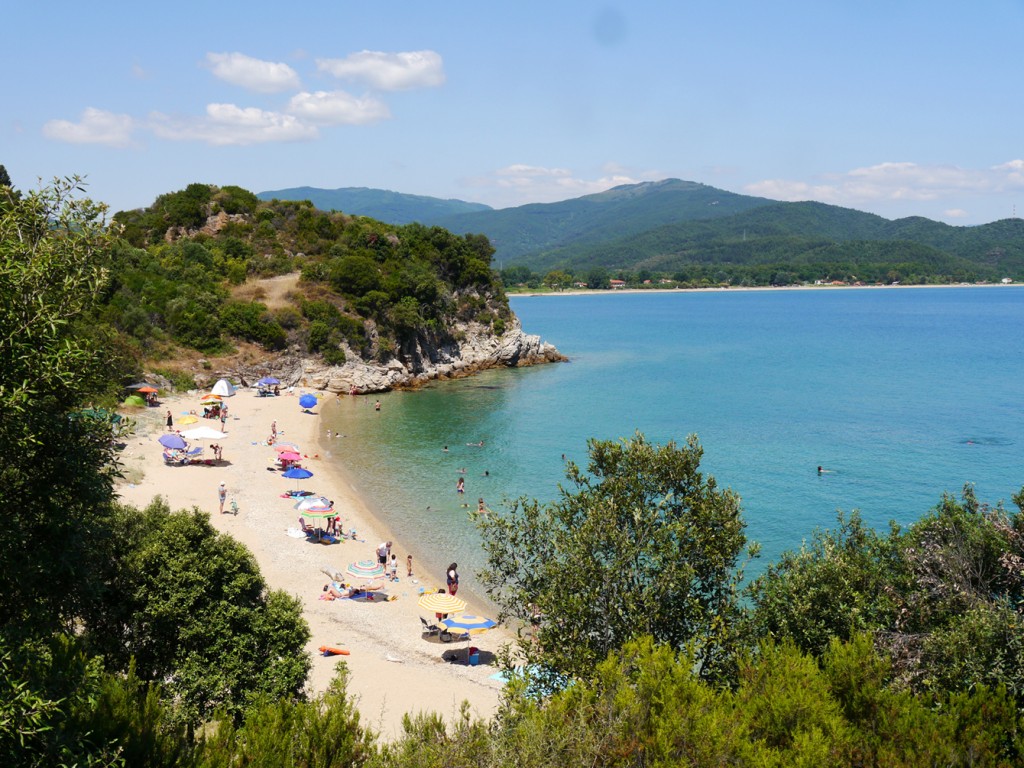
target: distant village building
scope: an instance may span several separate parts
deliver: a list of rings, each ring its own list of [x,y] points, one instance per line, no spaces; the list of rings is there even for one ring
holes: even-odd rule
[[[612,289],[624,289],[626,286],[626,282],[622,280],[615,279],[611,279],[609,282]]]
[[[1004,277],[1001,281],[1002,284],[1010,284],[1014,281],[1012,279],[1008,277]]]

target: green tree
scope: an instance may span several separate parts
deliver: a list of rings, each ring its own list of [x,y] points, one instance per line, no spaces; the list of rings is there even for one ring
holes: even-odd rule
[[[365,764],[374,753],[373,734],[361,724],[359,714],[346,692],[347,671],[342,665],[338,674],[324,694],[310,701],[292,701],[263,695],[246,713],[243,722],[238,726],[231,720],[220,721],[200,746],[196,759],[197,768],[232,768],[239,765],[300,766],[307,768],[333,768],[337,766],[356,768]]]
[[[560,675],[585,676],[610,652],[621,648],[630,639],[647,634],[678,649],[691,642],[699,643],[702,675],[720,672],[726,640],[737,609],[734,592],[737,559],[745,543],[738,497],[698,471],[703,451],[694,435],[680,448],[673,442],[655,447],[638,432],[634,438],[617,442],[590,440],[587,474],[570,461],[566,473],[573,490],[560,489],[559,499],[548,504],[520,498],[507,513],[483,515],[478,518],[488,565],[480,577],[505,618],[512,617],[533,627],[533,638],[522,637],[517,652]]]
[[[87,319],[106,276],[101,265],[113,238],[104,221],[105,207],[75,196],[82,190],[78,179],[65,179],[19,198],[1,190],[7,201],[0,211],[0,401],[0,443],[6,447],[0,469],[0,633],[31,634],[70,627],[89,607],[99,586],[98,579],[116,468],[108,424],[99,419],[73,418],[72,414],[110,386],[111,359],[98,334],[80,335],[76,325]]]
[[[122,508],[120,521],[125,541],[117,557],[106,601],[105,621],[88,635],[89,641],[115,665],[124,669],[132,656],[141,679],[161,682],[166,695],[177,702],[176,712],[186,723],[198,724],[219,710],[236,717],[261,694],[288,698],[300,695],[311,663],[303,647],[310,637],[298,600],[280,591],[268,590],[253,555],[230,536],[215,532],[208,514],[198,511],[171,513],[159,498],[144,511]]]
[[[544,283],[555,290],[563,290],[571,284],[572,279],[568,274],[561,270],[555,270],[548,273],[544,279]]]
[[[11,179],[4,165],[0,164],[0,187],[5,187],[9,188],[13,187]]]

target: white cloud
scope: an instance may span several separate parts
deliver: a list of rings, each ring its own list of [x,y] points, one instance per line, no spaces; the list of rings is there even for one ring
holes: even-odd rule
[[[76,144],[98,144],[116,147],[122,147],[130,145],[136,121],[130,116],[89,107],[83,111],[78,123],[65,120],[51,120],[45,123],[42,130],[46,137],[56,140]]]
[[[341,79],[363,83],[380,90],[391,91],[425,87],[437,87],[445,82],[442,57],[434,51],[422,51],[391,53],[367,51],[352,54],[343,59],[316,59],[317,69]]]
[[[207,53],[206,63],[216,77],[229,83],[254,91],[265,93],[275,93],[287,90],[295,90],[302,86],[297,72],[286,64],[266,61],[236,53]]]
[[[813,200],[847,206],[885,201],[931,201],[954,197],[984,195],[1024,189],[1024,160],[1017,159],[988,168],[968,169],[952,166],[929,166],[908,162],[886,162],[841,173],[825,175],[816,183],[801,180],[769,179],[746,185],[743,189],[746,193],[786,201]]]
[[[200,141],[214,146],[237,145],[248,145],[273,142],[305,141],[317,138],[319,134],[315,126],[304,123],[293,115],[262,110],[257,108],[241,108],[232,104],[215,103],[207,105],[205,118],[173,118],[161,113],[151,113],[149,125],[157,137],[173,141]]]
[[[958,208],[943,210],[943,215],[947,218],[953,219],[960,218],[965,218],[970,214],[966,211]]]
[[[364,125],[390,118],[390,112],[386,104],[371,97],[357,98],[343,91],[302,92],[293,96],[288,105],[287,112],[314,123],[333,125],[343,124],[354,125]]]

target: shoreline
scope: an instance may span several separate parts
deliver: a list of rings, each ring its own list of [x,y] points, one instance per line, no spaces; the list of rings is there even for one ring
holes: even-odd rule
[[[325,461],[327,451],[319,413],[328,398],[322,397],[313,417],[298,408],[298,390],[275,398],[257,398],[252,390],[241,390],[225,400],[229,408],[227,435],[221,442],[225,462],[219,466],[164,466],[158,438],[164,431],[163,417],[169,409],[176,419],[196,407],[199,395],[178,395],[165,399],[160,407],[129,415],[140,421],[122,456],[128,477],[142,473],[139,483],[120,483],[116,491],[122,501],[143,508],[157,496],[165,497],[172,511],[195,508],[209,512],[212,525],[220,532],[232,535],[254,554],[267,585],[299,598],[312,635],[307,647],[313,659],[305,691],[312,696],[325,691],[341,659],[349,668],[348,690],[364,722],[387,740],[399,737],[404,714],[433,710],[447,718],[454,717],[465,699],[475,716],[488,717],[499,707],[502,683],[490,678],[496,667],[446,663],[440,656],[449,649],[461,653],[470,644],[492,652],[513,636],[503,627],[473,637],[472,641],[445,645],[423,639],[418,606],[419,589],[443,587],[443,579],[432,576],[434,563],[420,559],[414,551],[414,581],[405,577],[406,544],[390,535],[386,519],[379,518],[358,491],[357,479],[346,474],[343,460]],[[272,420],[277,422],[280,440],[296,442],[310,459],[302,463],[315,474],[301,485],[334,500],[345,531],[356,529],[359,540],[324,546],[287,536],[286,530],[298,524],[293,501],[279,495],[296,486],[269,469],[275,455],[266,442]],[[349,562],[373,558],[377,542],[391,540],[399,557],[399,582],[384,582],[387,592],[398,599],[373,603],[348,600],[324,601],[319,598],[327,578],[320,569],[328,565],[343,572]],[[222,479],[228,486],[228,505],[238,502],[239,515],[217,513],[216,486]],[[351,651],[348,657],[324,657],[317,651],[320,645],[338,645]],[[469,604],[466,613],[478,613],[483,607],[472,593],[460,594]]]
[[[952,283],[948,284],[868,285],[824,285],[758,286],[708,287],[696,288],[643,288],[573,289],[562,291],[543,291],[505,292],[509,298],[568,297],[575,296],[608,295],[629,295],[655,293],[713,293],[736,292],[814,291],[871,290],[928,289],[973,288],[998,288],[1002,289],[1024,287],[1024,283],[971,283],[967,284]]]

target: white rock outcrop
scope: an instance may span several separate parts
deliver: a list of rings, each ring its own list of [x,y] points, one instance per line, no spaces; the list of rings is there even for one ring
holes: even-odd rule
[[[259,365],[241,366],[234,370],[210,372],[204,375],[211,377],[224,376],[244,386],[252,385],[261,377],[271,375],[281,380],[283,386],[298,386],[338,393],[364,394],[403,388],[411,388],[432,380],[461,377],[483,370],[502,367],[515,367],[567,360],[554,346],[542,341],[539,336],[524,333],[517,317],[512,316],[502,336],[495,336],[487,326],[474,323],[462,324],[454,328],[453,340],[435,345],[422,338],[408,348],[403,348],[401,357],[382,362],[362,360],[355,352],[346,349],[347,361],[341,365],[328,365],[320,357],[302,356],[286,353],[268,358]]]

